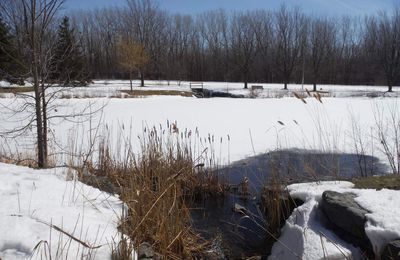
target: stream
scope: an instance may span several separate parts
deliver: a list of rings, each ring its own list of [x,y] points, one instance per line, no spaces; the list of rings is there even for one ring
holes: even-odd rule
[[[297,150],[281,150],[250,157],[218,170],[219,178],[231,187],[225,196],[204,198],[200,201],[196,201],[191,210],[191,216],[193,228],[205,238],[213,241],[213,248],[227,259],[240,259],[255,256],[259,256],[266,259],[275,241],[268,236],[266,230],[267,223],[260,208],[260,197],[262,189],[267,185],[271,176],[277,176],[280,181],[285,184],[300,182],[305,182],[335,180],[346,180],[356,177],[385,174],[389,169],[375,157],[363,155],[340,153],[335,154],[322,152],[296,149]],[[248,183],[247,188],[249,194],[245,197],[241,191],[241,185],[246,179]]]

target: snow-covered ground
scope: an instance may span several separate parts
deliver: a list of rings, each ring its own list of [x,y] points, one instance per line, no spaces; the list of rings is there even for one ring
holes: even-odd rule
[[[299,93],[304,93],[306,89],[310,90],[314,89],[312,85],[308,85],[288,84],[288,90],[283,90],[283,84],[259,83],[249,83],[249,89],[244,89],[243,83],[221,82],[203,82],[203,87],[210,90],[224,92],[258,98],[278,98],[286,96],[293,96],[293,91]],[[120,93],[121,90],[130,90],[130,85],[129,81],[123,80],[96,80],[87,87],[76,88],[64,92],[65,97],[71,96],[82,97],[126,97],[126,95]],[[386,93],[387,87],[383,86],[355,86],[333,85],[318,85],[317,89],[323,92],[325,96],[336,97],[373,96],[371,97],[382,96],[392,96],[399,97],[399,92],[395,91],[394,93]],[[182,81],[183,82],[171,81],[145,81],[145,88],[139,87],[139,81],[133,81],[134,86],[133,90],[165,90],[190,91],[190,82]],[[264,90],[250,91],[252,85],[262,86]]]
[[[202,82],[204,88],[214,91],[228,92],[234,94],[244,95],[245,97],[262,98],[280,98],[286,96],[293,96],[293,92],[300,93],[305,93],[306,90],[312,90],[314,86],[307,84],[302,85],[296,84],[288,84],[288,90],[283,90],[283,85],[274,83],[248,83],[249,89],[244,89],[244,83],[222,82]],[[69,98],[73,97],[77,98],[112,97],[127,97],[127,94],[121,94],[120,90],[130,90],[130,82],[127,80],[95,80],[88,86],[64,89],[61,96],[65,98]],[[400,93],[395,87],[393,93],[387,93],[387,86],[366,86],[344,85],[324,85],[322,84],[317,86],[317,90],[319,90],[323,96],[334,97],[353,97],[362,96],[373,97],[386,96],[399,97]],[[191,91],[190,85],[193,82],[179,81],[147,80],[144,88],[140,87],[140,82],[137,80],[133,80],[133,90],[164,90],[187,91]],[[19,87],[4,81],[0,81],[0,87]],[[251,86],[262,86],[264,90],[251,91]],[[32,86],[31,82],[27,81],[24,86]],[[1,94],[0,97],[9,97],[9,95]]]
[[[342,241],[331,231],[323,227],[320,222],[321,217],[319,211],[317,210],[323,191],[328,190],[340,192],[349,192],[357,195],[355,199],[358,204],[370,212],[367,216],[367,222],[365,227],[366,233],[372,245],[376,255],[379,255],[385,245],[389,242],[400,237],[400,200],[399,191],[383,189],[378,191],[366,189],[354,189],[352,183],[348,182],[324,182],[320,183],[306,183],[289,185],[288,189],[292,197],[301,199],[306,202],[295,210],[282,230],[282,235],[279,240],[274,245],[270,259],[344,259],[352,255],[357,259],[363,259],[361,254],[358,249],[347,243]]]
[[[121,235],[118,232],[117,227],[121,217],[123,204],[118,198],[83,184],[75,180],[73,174],[64,168],[45,170],[35,170],[28,168],[0,163],[0,255],[0,259],[8,260],[23,259],[110,259],[112,246],[119,241]]]
[[[385,87],[353,86],[319,86],[329,94],[323,94],[322,103],[314,98],[305,98],[306,104],[282,90],[282,84],[254,84],[264,86],[264,90],[254,98],[237,99],[223,98],[199,99],[192,97],[168,96],[148,96],[144,98],[109,98],[117,96],[121,97],[120,90],[130,90],[128,81],[96,81],[89,86],[67,90],[49,108],[50,151],[56,155],[51,159],[60,164],[68,162],[71,152],[85,153],[100,136],[107,136],[114,152],[122,153],[127,149],[123,142],[129,142],[135,152],[140,151],[140,138],[144,130],[154,127],[165,131],[167,123],[177,122],[180,133],[192,133],[190,143],[196,148],[195,155],[199,155],[208,146],[208,152],[213,152],[218,164],[227,164],[255,154],[283,148],[297,148],[350,153],[355,152],[355,140],[362,140],[364,152],[379,157],[385,164],[386,158],[377,139],[377,122],[381,122],[387,136],[391,139],[391,129],[385,127],[393,115],[399,117],[398,91],[388,96]],[[55,254],[62,238],[62,245],[67,245],[74,254],[84,254],[85,247],[48,226],[53,224],[93,246],[104,245],[93,251],[100,259],[110,254],[108,245],[116,234],[116,225],[122,207],[118,199],[74,181],[66,181],[65,170],[36,171],[26,168],[0,164],[0,194],[2,202],[0,206],[0,258],[26,257],[41,240],[51,243],[51,253]],[[296,211],[285,227],[281,241],[304,259],[319,259],[324,257],[321,245],[333,256],[341,256],[338,246],[345,252],[357,252],[354,248],[336,238],[330,231],[322,228],[317,221],[316,209],[323,189],[351,191],[359,195],[358,202],[370,211],[367,233],[375,246],[381,248],[381,241],[400,235],[399,207],[392,207],[387,215],[381,208],[389,201],[395,205],[400,205],[398,191],[356,191],[351,189],[351,184],[342,182],[323,186],[308,184],[290,187],[293,194],[302,194],[308,201]],[[11,94],[4,94],[0,100],[0,132],[22,127],[31,119],[31,110],[20,113],[13,113],[26,104],[25,99]],[[35,128],[27,128],[25,134],[0,139],[1,153],[12,153],[16,156],[27,154],[35,155]],[[218,91],[228,91],[235,94],[251,95],[250,90],[244,90],[241,83],[221,83],[205,82],[203,87]],[[148,81],[145,90],[169,90],[190,91],[189,82],[167,86],[166,82]],[[278,244],[272,250],[277,259],[289,259],[294,255]],[[289,85],[289,89],[302,93],[302,85]],[[319,231],[334,241],[335,245],[321,235]],[[90,116],[84,114],[98,111]],[[311,90],[311,85],[303,87]],[[67,118],[63,115],[74,115]]]
[[[161,125],[165,128],[168,122],[176,122],[181,132],[198,131],[201,138],[214,137],[214,143],[210,144],[206,142],[199,143],[198,150],[202,150],[207,146],[213,146],[213,150],[218,156],[218,163],[225,164],[256,154],[280,148],[296,148],[343,152],[354,152],[354,136],[356,128],[362,129],[360,134],[366,145],[365,152],[385,160],[386,159],[372,133],[376,130],[376,119],[382,116],[389,119],[391,110],[398,110],[398,98],[388,97],[369,98],[364,96],[352,97],[322,97],[322,104],[314,98],[306,98],[307,105],[295,97],[244,99],[217,98],[207,99],[200,99],[192,97],[168,96],[149,96],[145,98],[103,98],[107,96],[114,96],[120,89],[129,89],[129,83],[125,81],[108,81],[105,86],[103,81],[97,81],[89,86],[70,90],[77,96],[93,98],[65,98],[54,101],[54,108],[49,109],[49,116],[54,117],[50,123],[51,135],[55,152],[61,148],[68,150],[71,146],[83,148],[88,147],[95,133],[88,130],[98,126],[98,121],[101,120],[101,130],[107,127],[112,144],[117,145],[118,136],[122,133],[125,139],[131,139],[134,151],[140,148],[138,136],[142,135],[143,129]],[[0,103],[1,132],[23,124],[31,118],[25,113],[15,115],[7,109],[12,108],[19,108],[25,104],[25,100],[21,98],[1,98]],[[3,150],[10,150],[16,153],[28,153],[34,150],[35,130],[31,127],[25,135],[11,140],[0,139],[3,144]],[[330,89],[338,96],[343,96],[349,90],[359,92],[377,90],[383,95],[386,88],[382,87],[354,86],[323,86],[324,89]],[[189,90],[189,83],[183,81],[182,86],[169,86],[164,82],[149,82],[145,89],[180,90]],[[205,82],[205,86],[218,90],[226,88],[225,83]],[[232,91],[243,92],[243,86],[239,83],[226,83]],[[103,110],[90,117],[78,117],[83,112],[96,111],[104,106]],[[71,114],[77,115],[63,122],[60,117]],[[279,91],[281,85],[265,84]],[[301,85],[288,85],[292,89],[301,89]],[[117,150],[125,148],[118,144]],[[76,144],[72,145],[70,140],[75,140]]]

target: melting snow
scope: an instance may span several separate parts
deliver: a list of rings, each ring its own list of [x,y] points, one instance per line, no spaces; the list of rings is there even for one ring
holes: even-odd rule
[[[68,259],[75,259],[91,255],[92,259],[109,259],[111,255],[111,245],[119,239],[117,227],[122,211],[122,202],[116,197],[74,180],[65,168],[46,170],[38,170],[0,163],[0,218],[0,259],[23,259],[30,258],[33,254],[33,259],[40,259],[41,255],[51,255],[51,259],[57,258]],[[91,250],[86,246],[97,247]]]
[[[385,189],[378,191],[370,189],[354,189],[352,183],[348,182],[335,182],[306,183],[289,185],[288,189],[292,197],[301,199],[306,202],[295,210],[282,230],[282,234],[278,242],[274,244],[270,258],[271,259],[342,259],[351,255],[355,259],[362,259],[360,251],[353,246],[344,242],[340,239],[323,225],[325,218],[318,209],[319,202],[321,198],[323,191],[328,190],[340,192],[350,192],[356,194],[356,202],[371,213],[367,214],[366,233],[370,240],[377,256],[382,251],[387,242],[400,238],[400,191],[389,190]]]

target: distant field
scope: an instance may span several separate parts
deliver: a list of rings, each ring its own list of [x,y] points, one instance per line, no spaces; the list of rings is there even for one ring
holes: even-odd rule
[[[400,176],[396,174],[392,175],[380,176],[373,176],[365,178],[361,178],[351,181],[355,184],[355,188],[366,189],[375,189],[379,190],[384,188],[389,189],[400,190]]]
[[[132,90],[134,91],[126,90],[121,90],[121,92],[128,94],[131,96],[135,97],[150,96],[176,96],[191,97],[193,96],[192,92],[187,91],[171,90]]]
[[[30,92],[34,91],[34,88],[32,87],[1,87],[0,89],[0,93],[13,93],[13,94],[17,93]]]

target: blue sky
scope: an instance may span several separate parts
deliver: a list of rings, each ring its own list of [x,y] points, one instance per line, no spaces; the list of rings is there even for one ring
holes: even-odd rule
[[[374,14],[381,10],[390,10],[393,6],[394,1],[400,3],[400,0],[159,0],[158,2],[161,8],[173,13],[195,14],[201,12],[214,9],[221,8],[228,10],[244,10],[267,9],[275,9],[285,2],[289,6],[299,6],[303,11],[319,15],[341,15],[345,14],[355,15]],[[114,6],[121,6],[125,5],[126,0],[67,0],[65,6],[67,10],[80,9],[91,9]]]

